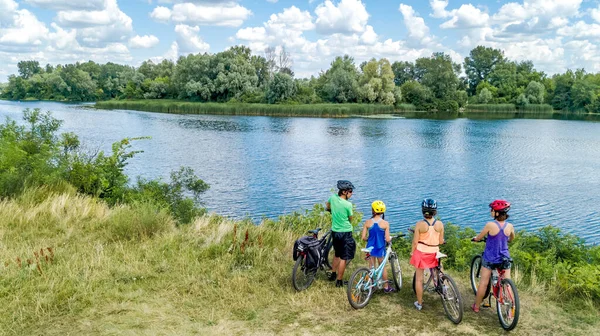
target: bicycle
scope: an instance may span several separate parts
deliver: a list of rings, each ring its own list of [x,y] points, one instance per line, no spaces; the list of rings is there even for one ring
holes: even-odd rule
[[[292,282],[293,286],[298,292],[306,289],[311,285],[315,278],[316,274],[319,269],[324,270],[332,270],[330,259],[334,258],[329,255],[332,250],[332,231],[330,230],[323,235],[319,240],[318,235],[322,228],[316,228],[318,229],[308,231],[308,233],[313,235],[311,236],[316,239],[319,253],[319,257],[314,267],[307,267],[308,249],[311,246],[298,245],[299,254],[292,271]]]
[[[462,320],[464,310],[463,307],[463,300],[455,281],[448,275],[443,272],[441,259],[445,258],[448,256],[438,251],[436,255],[438,262],[438,266],[431,268],[425,270],[423,289],[424,292],[435,292],[440,295],[446,316],[455,324],[459,324]],[[413,281],[412,283],[413,291],[416,295],[416,271],[413,276]],[[409,230],[414,234],[414,230],[410,229]]]
[[[492,296],[495,298],[498,318],[501,325],[504,330],[509,331],[514,329],[518,322],[520,310],[520,304],[516,286],[512,280],[505,277],[506,269],[510,269],[513,262],[512,258],[505,258],[501,264],[492,264],[492,277],[488,283],[484,297],[484,301],[487,297],[491,307],[491,300]],[[483,252],[472,259],[470,273],[471,284],[474,294],[477,295],[477,287],[479,282],[483,256]],[[488,239],[484,238],[479,242],[484,242]]]
[[[386,282],[382,280],[384,269],[389,259],[391,265],[394,285],[399,292],[402,286],[402,274],[397,254],[392,249],[392,243],[386,243],[386,252],[384,258],[378,267],[372,266],[371,268],[363,267],[355,271],[350,278],[347,288],[347,295],[350,305],[355,309],[359,309],[363,308],[368,304],[373,293],[374,289],[382,289]],[[373,247],[360,249],[366,253],[366,259],[370,258],[370,254]],[[391,238],[393,241],[404,236],[403,234]],[[389,279],[387,282],[390,283]]]

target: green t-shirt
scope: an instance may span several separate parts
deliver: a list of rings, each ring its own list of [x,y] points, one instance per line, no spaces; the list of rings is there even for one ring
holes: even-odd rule
[[[337,195],[332,195],[328,201],[330,205],[332,217],[332,232],[353,232],[353,227],[348,218],[353,215],[353,210],[352,204],[347,200],[343,199]]]

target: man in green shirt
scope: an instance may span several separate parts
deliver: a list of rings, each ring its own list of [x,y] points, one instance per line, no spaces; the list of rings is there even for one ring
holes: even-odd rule
[[[336,280],[336,287],[340,287],[344,286],[343,277],[347,263],[354,258],[356,245],[353,235],[353,227],[351,223],[353,213],[352,208],[352,204],[348,200],[352,195],[354,187],[351,182],[343,180],[337,181],[338,194],[330,197],[326,204],[326,209],[332,212],[332,238],[335,255],[332,267],[332,272],[329,279],[331,281]]]

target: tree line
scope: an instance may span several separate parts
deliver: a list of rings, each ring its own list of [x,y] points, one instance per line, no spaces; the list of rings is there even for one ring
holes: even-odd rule
[[[513,104],[519,107],[531,104],[547,104],[558,110],[573,112],[600,112],[600,74],[592,74],[580,69],[550,76],[536,69],[531,61],[516,62],[508,59],[502,50],[481,46],[472,50],[462,64],[455,63],[446,53],[434,53],[429,57],[418,58],[414,62],[404,61],[390,63],[386,58],[372,60],[358,64],[348,55],[336,57],[328,69],[310,78],[294,78],[290,54],[284,49],[268,48],[263,55],[256,55],[246,46],[236,46],[215,54],[192,54],[180,57],[176,62],[165,60],[159,63],[145,61],[138,68],[114,63],[100,64],[90,62],[42,67],[37,61],[22,61],[18,63],[18,75],[9,75],[8,82],[0,87],[1,98],[14,100],[35,99],[66,101],[90,101],[114,99],[177,99],[202,102],[259,103],[277,104],[356,103],[393,105],[411,104],[420,110],[455,111],[470,104]]]

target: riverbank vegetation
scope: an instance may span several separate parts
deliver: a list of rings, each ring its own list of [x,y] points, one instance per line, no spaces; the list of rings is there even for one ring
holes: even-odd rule
[[[171,100],[210,103],[228,103],[248,109],[249,115],[276,111],[293,115],[300,110],[287,105],[339,104],[366,104],[395,106],[399,110],[413,105],[417,111],[455,112],[462,108],[480,111],[547,111],[551,108],[566,113],[600,113],[600,74],[589,73],[580,69],[550,76],[536,69],[531,61],[516,62],[506,58],[502,50],[480,46],[472,50],[461,64],[454,62],[448,54],[440,53],[410,61],[391,62],[384,58],[356,64],[353,58],[346,55],[335,58],[329,68],[310,78],[295,78],[290,55],[282,47],[277,51],[272,48],[254,55],[248,47],[237,46],[216,54],[193,54],[181,57],[175,62],[165,60],[157,64],[147,60],[137,68],[113,63],[101,64],[91,62],[41,67],[38,61],[23,61],[18,64],[19,74],[9,76],[9,81],[1,91],[1,98],[16,100],[41,99],[64,101],[92,101],[119,100],[110,106],[127,109],[126,100],[149,100],[148,104],[135,103],[140,109],[153,111],[159,109],[154,101]],[[207,106],[201,110],[209,109],[215,113],[238,113],[236,108]],[[260,105],[253,108],[241,104],[257,104],[286,105],[276,110]],[[320,105],[313,105],[312,110],[321,109]]]
[[[401,104],[395,107],[390,105],[376,104],[287,104],[283,105],[275,104],[221,103],[205,103],[176,100],[162,99],[160,100],[117,100],[103,101],[96,103],[96,108],[107,109],[119,109],[136,110],[152,112],[188,114],[215,114],[238,115],[259,115],[282,116],[305,116],[334,117],[360,115],[389,114],[399,111],[413,111],[416,109],[413,105],[405,104]]]

